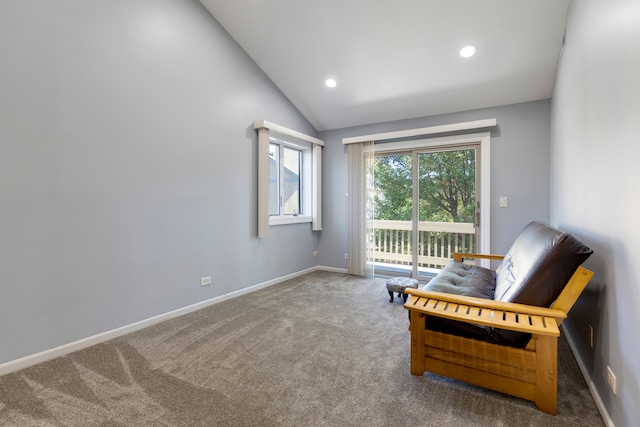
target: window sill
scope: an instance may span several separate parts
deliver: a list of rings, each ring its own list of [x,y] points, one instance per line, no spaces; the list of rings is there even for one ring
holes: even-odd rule
[[[312,217],[308,216],[275,216],[269,218],[269,225],[272,226],[290,224],[304,223],[308,223],[312,222]]]

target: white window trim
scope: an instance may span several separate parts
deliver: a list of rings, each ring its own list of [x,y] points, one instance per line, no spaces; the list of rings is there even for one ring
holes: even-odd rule
[[[299,215],[295,216],[291,215],[280,215],[276,216],[272,215],[269,219],[269,225],[272,226],[291,224],[304,223],[308,223],[312,222],[312,216]]]
[[[493,127],[497,126],[497,119],[492,118],[473,121],[426,127],[423,128],[411,129],[374,134],[350,137],[343,138],[343,144],[348,144],[375,141],[376,142],[393,139],[408,138],[423,136],[442,133],[454,132],[470,130],[476,130]]]
[[[324,145],[324,141],[302,133],[267,121],[262,120],[254,122],[254,127],[258,132],[258,237],[267,237],[269,225],[279,225],[311,222],[313,231],[322,230],[321,217],[321,149]],[[308,193],[303,196],[304,215],[269,216],[269,145],[271,137],[290,143],[295,146],[296,142],[303,141],[312,145],[305,149],[303,167],[311,169],[310,173],[303,172],[303,174],[310,177],[310,182],[306,183],[303,179],[303,192]]]

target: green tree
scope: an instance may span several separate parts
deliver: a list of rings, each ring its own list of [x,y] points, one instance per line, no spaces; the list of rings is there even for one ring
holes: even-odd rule
[[[376,219],[395,220],[401,220],[410,221],[412,217],[412,155],[393,155],[376,158],[374,162],[374,213]]]
[[[475,151],[471,150],[462,150],[425,153],[419,155],[419,221],[456,222],[473,222],[475,194]],[[374,214],[377,219],[398,220],[412,220],[412,155],[392,155],[375,158],[373,182],[375,190],[374,197],[375,205]]]
[[[419,186],[420,200],[425,202],[420,208],[420,220],[427,221],[436,220],[440,222],[443,215],[451,222],[473,222],[475,194],[475,150],[462,150],[426,153],[419,155]]]

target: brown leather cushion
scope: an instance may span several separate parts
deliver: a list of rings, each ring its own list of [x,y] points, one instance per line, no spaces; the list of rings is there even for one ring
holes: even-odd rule
[[[544,307],[548,307],[553,303],[575,271],[593,252],[575,237],[541,222],[532,222],[526,226],[516,239],[496,271],[497,278],[494,299],[498,301],[513,302]]]

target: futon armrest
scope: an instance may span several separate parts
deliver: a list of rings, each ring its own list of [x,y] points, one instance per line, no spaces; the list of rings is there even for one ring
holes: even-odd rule
[[[480,259],[498,260],[500,261],[504,259],[504,255],[488,254],[465,253],[454,252],[453,257],[454,261],[462,262],[465,258]]]
[[[533,306],[451,294],[413,289],[405,290],[411,297],[405,304],[405,308],[416,313],[474,324],[478,324],[501,329],[541,335],[559,336],[558,324],[560,319],[566,318],[567,314],[561,310]]]

